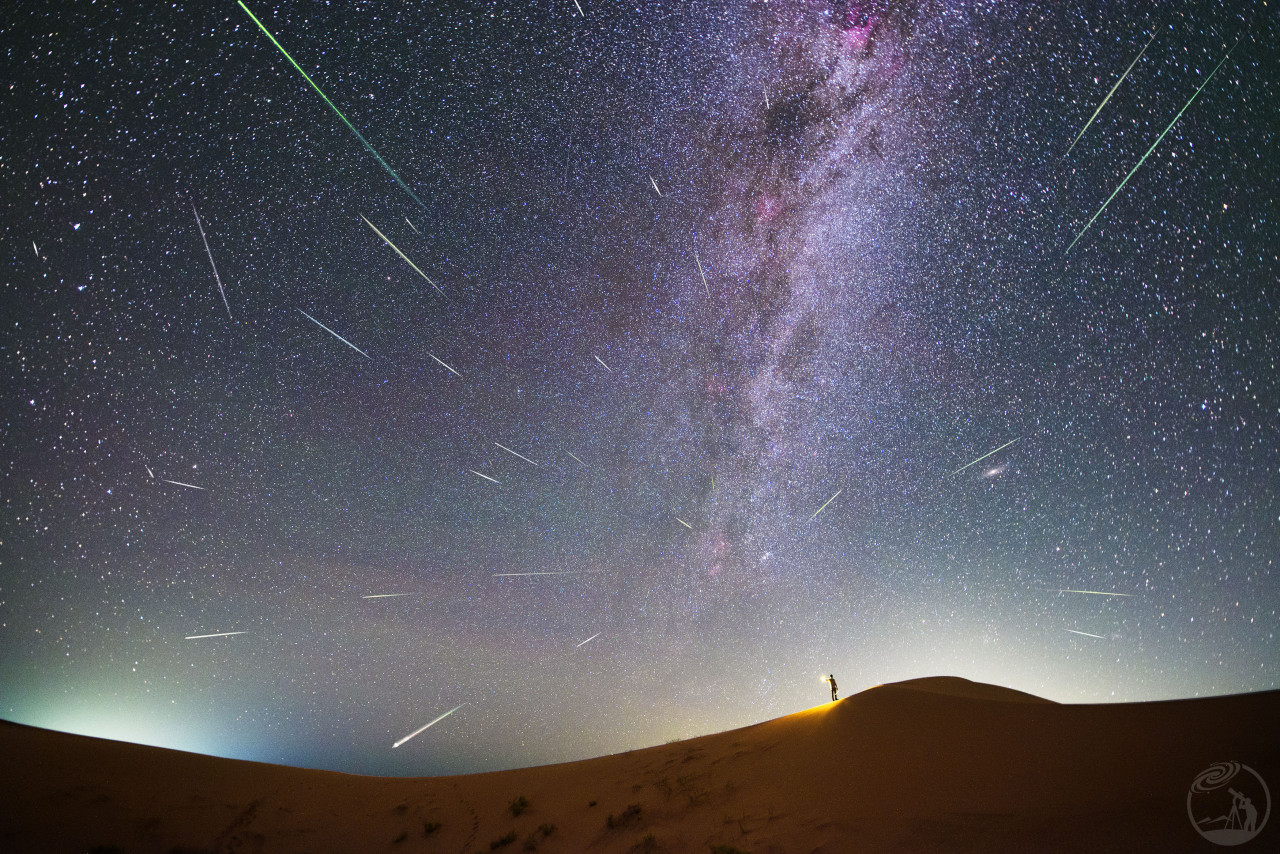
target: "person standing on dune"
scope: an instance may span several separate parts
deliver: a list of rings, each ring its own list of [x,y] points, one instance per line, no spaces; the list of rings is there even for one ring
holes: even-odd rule
[[[833,702],[838,700],[838,694],[837,683],[833,674],[829,674],[826,681],[829,681],[831,692],[831,698]]]

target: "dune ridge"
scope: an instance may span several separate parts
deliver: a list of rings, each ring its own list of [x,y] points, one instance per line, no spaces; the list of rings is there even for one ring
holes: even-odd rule
[[[1063,705],[1009,689],[951,677],[936,677],[878,686],[847,698],[745,728],[578,762],[456,777],[408,778],[369,777],[218,758],[6,724],[1,727],[0,850],[15,852],[139,852],[542,851],[546,852],[733,851],[763,854],[864,851],[1153,851],[1210,850],[1187,820],[1186,797],[1191,780],[1212,763],[1233,759],[1249,764],[1280,792],[1280,691],[1137,704]],[[1269,825],[1263,832],[1280,841],[1280,829]]]

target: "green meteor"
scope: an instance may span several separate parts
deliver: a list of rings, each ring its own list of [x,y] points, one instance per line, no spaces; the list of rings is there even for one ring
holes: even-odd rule
[[[1111,89],[1069,147],[1066,154],[1070,153],[1078,141],[1088,129],[1123,81],[1154,40],[1155,33],[1120,77]]]
[[[247,7],[242,0],[238,0],[238,4],[259,27],[270,40],[299,72],[354,134],[392,177],[400,187],[406,191],[425,210],[426,206],[332,102],[290,55],[262,23]]]
[[[962,471],[1005,448],[1019,441],[1023,437],[1019,437],[987,453],[956,470],[950,473],[953,475]]]
[[[1122,181],[1066,249],[1067,253],[1075,245],[1148,158],[1169,131],[1229,57],[1236,45],[1232,47],[1208,76],[1138,162]]]

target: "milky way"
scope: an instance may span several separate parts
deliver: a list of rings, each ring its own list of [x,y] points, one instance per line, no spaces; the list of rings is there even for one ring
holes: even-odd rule
[[[505,4],[286,4],[248,3],[261,27],[235,3],[173,5],[142,16],[21,4],[1,24],[11,68],[3,125],[4,405],[0,547],[0,714],[24,723],[218,754],[367,773],[447,774],[581,758],[752,723],[824,701],[818,674],[834,673],[847,692],[891,680],[950,673],[1072,702],[1141,700],[1277,688],[1280,518],[1276,167],[1277,12],[1256,4],[855,3],[832,0]]]

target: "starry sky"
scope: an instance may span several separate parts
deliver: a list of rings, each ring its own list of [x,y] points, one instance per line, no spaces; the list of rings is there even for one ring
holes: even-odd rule
[[[25,724],[234,757],[381,775],[460,774],[583,758],[741,726],[822,703],[833,672],[846,695],[882,682],[949,673],[1070,702],[1141,701],[1278,688],[1280,580],[1279,12],[1273,2],[1120,3],[579,0],[383,4],[249,1],[147,5],[18,3],[0,22],[6,81],[0,96],[0,248],[6,259],[0,302],[0,716]],[[456,706],[456,712],[395,749],[391,745]]]

